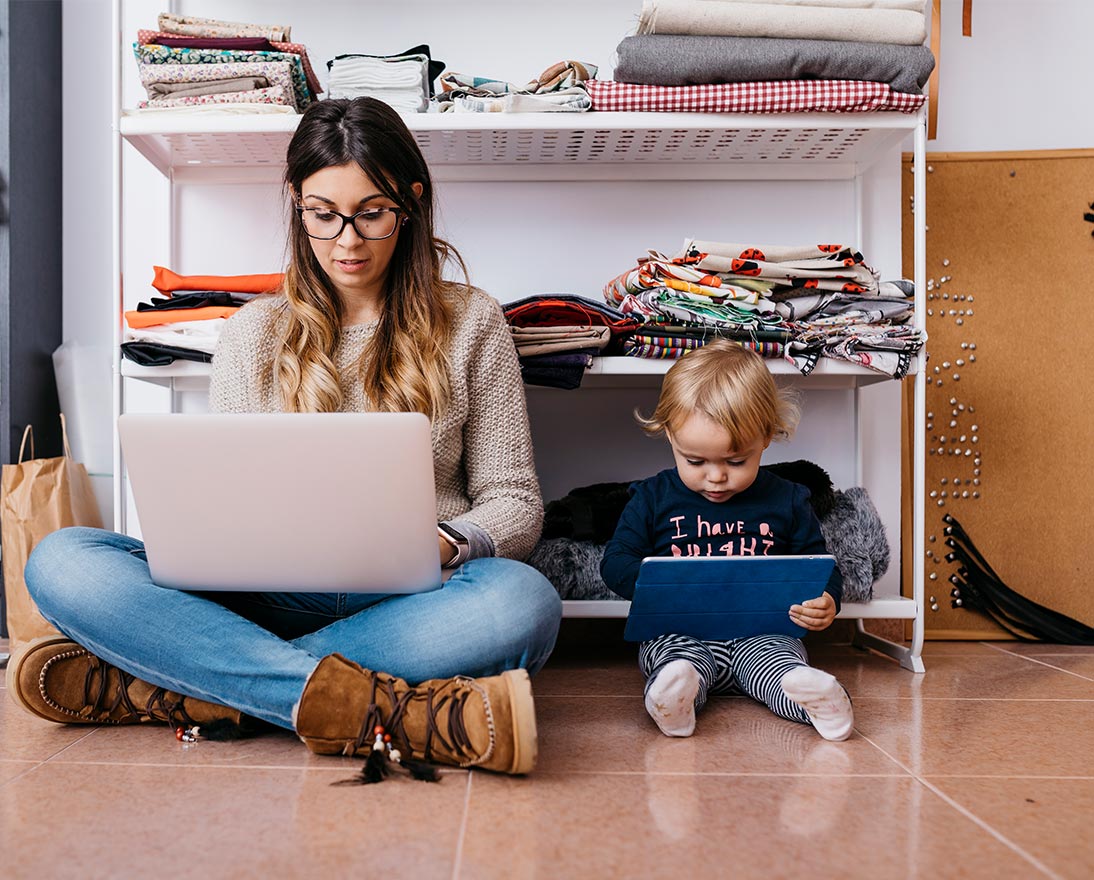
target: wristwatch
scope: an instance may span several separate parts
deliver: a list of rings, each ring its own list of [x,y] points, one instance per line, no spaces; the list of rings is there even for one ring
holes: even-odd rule
[[[443,567],[447,569],[456,568],[469,558],[470,546],[467,537],[448,524],[442,522],[437,525],[439,536],[455,549],[455,554]]]

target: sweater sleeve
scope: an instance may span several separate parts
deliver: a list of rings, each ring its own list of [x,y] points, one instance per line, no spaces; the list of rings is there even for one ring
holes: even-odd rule
[[[534,464],[525,395],[515,348],[500,306],[495,299],[488,298],[477,318],[477,327],[468,362],[469,413],[464,429],[463,461],[471,510],[457,518],[478,526],[492,539],[496,556],[518,559],[527,558],[541,535],[543,517],[543,504]]]
[[[650,508],[646,494],[640,485],[624,509],[614,534],[606,545],[600,568],[602,578],[609,589],[628,600],[632,598],[642,559],[653,554],[653,541],[650,532]]]
[[[819,522],[809,502],[810,491],[803,486],[794,484],[793,507],[794,532],[791,538],[789,553],[799,555],[829,554],[821,531]],[[835,600],[837,614],[841,607],[843,587],[843,577],[837,564],[833,569],[825,589]]]

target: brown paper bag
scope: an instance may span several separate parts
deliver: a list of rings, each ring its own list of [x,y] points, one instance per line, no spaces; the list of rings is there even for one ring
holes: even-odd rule
[[[85,466],[72,460],[63,414],[61,422],[65,454],[60,458],[34,459],[32,426],[27,425],[19,451],[18,463],[3,466],[0,478],[0,535],[7,614],[7,624],[12,651],[21,642],[58,632],[39,613],[27,590],[23,575],[25,565],[33,547],[48,534],[63,527],[79,525],[102,528],[102,520]],[[28,438],[30,442],[30,460],[22,461]]]

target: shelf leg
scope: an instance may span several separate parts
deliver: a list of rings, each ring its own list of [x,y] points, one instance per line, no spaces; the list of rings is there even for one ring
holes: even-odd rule
[[[908,646],[888,640],[865,630],[863,619],[855,620],[855,631],[851,643],[855,647],[873,650],[897,660],[902,667],[916,674],[925,674],[925,668],[921,655],[922,640],[913,638],[912,645]],[[913,622],[913,628],[918,628],[921,624],[918,619]]]

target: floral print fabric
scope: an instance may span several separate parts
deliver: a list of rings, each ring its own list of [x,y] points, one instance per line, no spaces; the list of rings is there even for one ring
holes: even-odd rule
[[[141,45],[135,42],[134,50],[142,76],[142,83],[149,81],[187,81],[193,68],[232,67],[239,64],[282,64],[288,72],[290,90],[295,108],[301,113],[312,101],[300,56],[289,53],[235,50],[191,49],[171,48],[155,44]],[[158,80],[145,78],[146,67],[178,68],[179,72]],[[256,71],[222,71],[222,76],[210,75],[211,71],[205,70],[200,77],[194,76],[195,81],[252,74]]]

